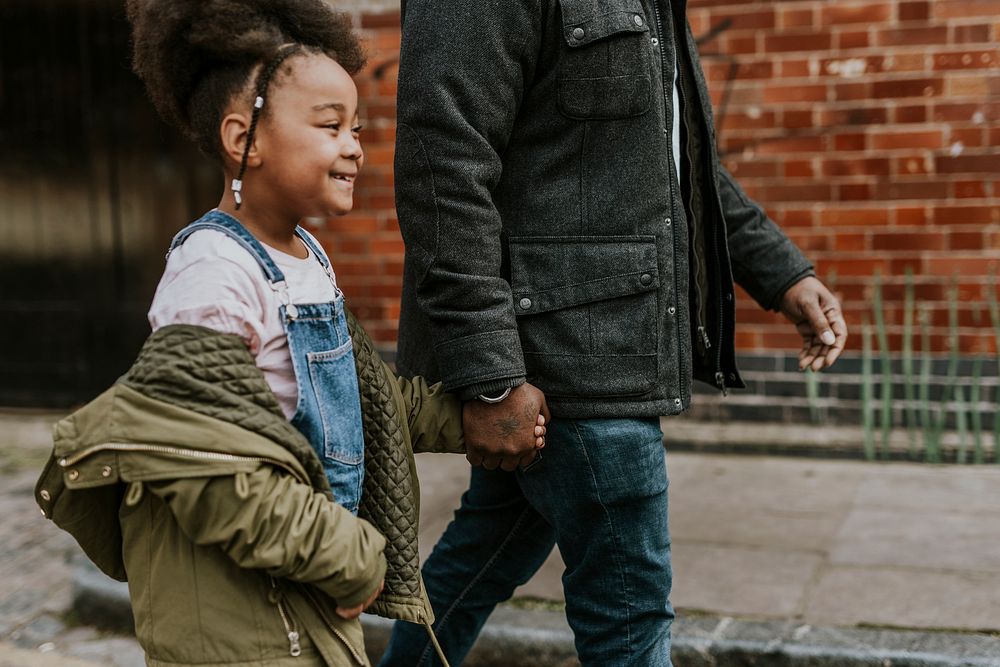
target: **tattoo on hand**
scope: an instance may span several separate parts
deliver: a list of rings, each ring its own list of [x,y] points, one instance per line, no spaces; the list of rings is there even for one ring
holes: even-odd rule
[[[493,422],[494,427],[498,430],[500,435],[505,438],[512,437],[518,432],[520,425],[519,420],[515,417],[504,419],[498,419]]]

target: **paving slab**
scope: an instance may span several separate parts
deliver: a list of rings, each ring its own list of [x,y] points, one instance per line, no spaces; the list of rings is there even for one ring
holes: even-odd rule
[[[671,599],[677,609],[708,611],[715,614],[768,617],[795,617],[804,605],[807,588],[821,562],[819,555],[776,550],[741,548],[675,543],[673,552],[674,584]]]
[[[971,513],[956,511],[921,510],[917,513],[898,510],[886,510],[863,506],[855,509],[842,525],[836,544],[829,554],[830,563],[938,570],[955,570],[969,573],[982,572],[1000,573],[1000,514]]]
[[[824,571],[809,593],[804,618],[812,623],[845,626],[874,626],[922,628],[941,630],[956,629],[981,632],[1000,632],[1000,575],[987,573],[947,572],[915,568],[856,566],[833,566]]]

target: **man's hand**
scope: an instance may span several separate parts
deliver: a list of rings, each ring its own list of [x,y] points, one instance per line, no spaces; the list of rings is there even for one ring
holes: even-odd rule
[[[537,455],[537,450],[544,446],[545,425],[550,417],[544,394],[531,384],[525,383],[513,389],[507,398],[496,404],[488,404],[478,400],[467,401],[463,408],[463,423],[468,461],[474,466],[482,465],[487,471],[499,468],[508,471],[530,464]]]
[[[847,327],[838,301],[822,282],[814,277],[806,277],[788,289],[782,298],[779,309],[796,327],[803,340],[803,346],[799,354],[799,369],[818,371],[831,366],[844,350],[848,334]]]
[[[366,602],[358,606],[351,608],[345,608],[338,606],[335,611],[339,617],[349,620],[357,618],[363,611],[373,604],[384,588],[384,579],[374,593]]]

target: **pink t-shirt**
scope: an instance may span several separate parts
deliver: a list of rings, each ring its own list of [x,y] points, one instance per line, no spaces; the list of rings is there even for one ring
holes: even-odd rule
[[[198,230],[171,253],[153,299],[148,316],[153,331],[171,324],[198,325],[243,337],[287,418],[293,417],[299,395],[286,337],[279,313],[281,302],[276,292],[272,290],[255,258],[235,241],[223,233],[215,230]],[[292,303],[326,303],[335,300],[337,292],[335,285],[311,250],[306,259],[300,259],[264,245],[271,258],[284,274]]]

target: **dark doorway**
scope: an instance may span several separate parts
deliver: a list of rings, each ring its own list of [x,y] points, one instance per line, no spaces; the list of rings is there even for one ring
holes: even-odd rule
[[[216,202],[222,179],[213,166],[157,118],[129,64],[129,36],[122,3],[103,0],[6,0],[0,10],[0,405],[64,407],[89,399],[111,384],[129,365],[148,332],[146,312],[163,265],[163,255],[173,233]]]

